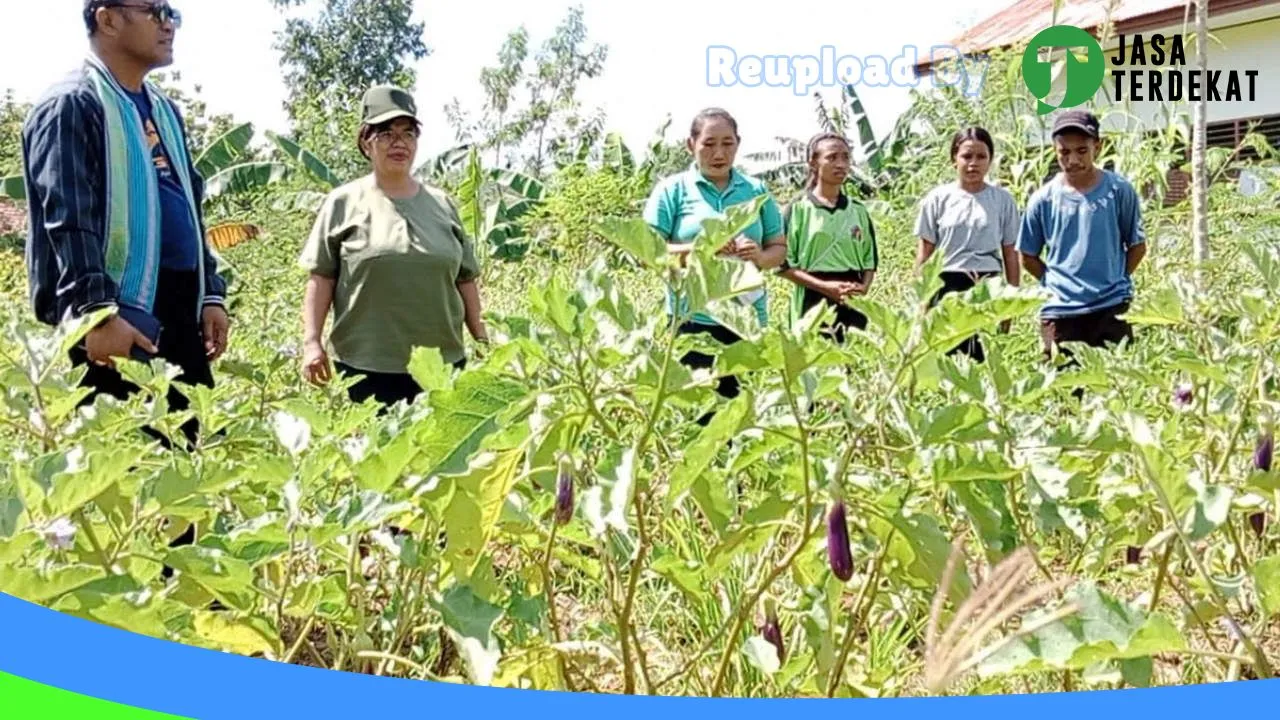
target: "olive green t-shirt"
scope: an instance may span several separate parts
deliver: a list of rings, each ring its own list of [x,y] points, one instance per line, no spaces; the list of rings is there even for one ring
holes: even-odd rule
[[[302,267],[313,273],[336,279],[333,300],[333,323],[328,345],[335,360],[364,371],[405,373],[414,347],[437,347],[448,364],[464,359],[464,304],[456,283],[476,278],[479,270],[472,242],[463,229],[456,206],[444,191],[424,184],[415,198],[394,200],[380,190],[371,175],[333,190],[325,200],[299,259]]]

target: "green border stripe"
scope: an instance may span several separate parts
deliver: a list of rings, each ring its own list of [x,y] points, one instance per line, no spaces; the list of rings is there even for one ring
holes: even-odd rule
[[[0,696],[3,700],[4,709],[0,715],[5,720],[123,720],[192,720],[187,718],[127,706],[75,693],[0,672]]]

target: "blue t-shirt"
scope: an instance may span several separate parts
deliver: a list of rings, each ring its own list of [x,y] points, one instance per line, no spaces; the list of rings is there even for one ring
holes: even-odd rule
[[[151,103],[146,93],[135,93],[127,91],[139,111],[151,150],[153,163],[157,174],[161,217],[161,267],[172,270],[195,270],[198,264],[199,236],[190,213],[185,193],[176,174],[171,167],[170,157],[164,146],[153,121]]]
[[[1141,222],[1140,198],[1130,183],[1115,172],[1103,169],[1101,182],[1085,195],[1068,186],[1060,175],[1038,190],[1030,199],[1021,224],[1017,247],[1020,252],[1041,257],[1047,269],[1041,282],[1054,296],[1041,310],[1041,316],[1047,319],[1080,315],[1116,306],[1132,298],[1133,284],[1127,270],[1128,248],[1145,243]]]
[[[726,212],[733,206],[750,202],[762,194],[768,196],[759,211],[759,219],[746,228],[742,234],[763,246],[765,241],[781,236],[785,231],[780,209],[764,182],[733,169],[729,184],[723,191],[704,177],[694,165],[687,170],[662,180],[656,185],[647,201],[643,214],[644,220],[670,242],[691,243],[702,230],[702,221],[725,217]],[[762,290],[741,296],[745,300],[750,300],[762,328],[768,323],[767,297]],[[691,322],[702,325],[719,325],[718,321],[706,312],[692,313]],[[668,295],[668,311],[675,315],[675,298]]]

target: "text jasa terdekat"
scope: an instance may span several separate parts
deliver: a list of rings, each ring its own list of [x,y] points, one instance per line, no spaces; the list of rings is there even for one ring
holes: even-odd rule
[[[1198,102],[1203,98],[1210,102],[1255,101],[1258,70],[1209,70],[1203,74],[1199,69],[1188,69],[1183,39],[1179,34],[1169,38],[1157,33],[1145,39],[1140,33],[1130,37],[1120,35],[1117,53],[1109,58],[1115,68],[1110,71],[1114,81],[1115,101]],[[1151,69],[1152,65],[1165,69]]]

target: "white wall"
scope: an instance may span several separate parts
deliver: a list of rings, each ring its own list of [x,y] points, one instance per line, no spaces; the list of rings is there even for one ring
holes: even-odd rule
[[[1212,71],[1223,70],[1217,86],[1223,98],[1215,102],[1212,97],[1207,105],[1209,123],[1280,113],[1280,17],[1216,30],[1211,28],[1208,49],[1208,69]],[[1180,103],[1167,100],[1167,79],[1162,81],[1166,100],[1162,103],[1150,100],[1150,90],[1145,76],[1142,82],[1143,102],[1129,102],[1124,109],[1136,116],[1148,127],[1164,127],[1166,114],[1192,116],[1193,105],[1188,98],[1188,88],[1184,78],[1183,99]],[[1180,26],[1142,34],[1148,42],[1157,31],[1165,35],[1165,70],[1193,70],[1196,64],[1194,31],[1183,37],[1187,66],[1179,68],[1168,64],[1168,54],[1172,44],[1172,37],[1182,31]],[[1232,70],[1239,71],[1241,100],[1237,102],[1226,102],[1227,73]],[[1109,99],[1115,91],[1110,58],[1117,53],[1117,40],[1104,49],[1108,62],[1108,73],[1104,80],[1104,93]],[[1255,94],[1250,102],[1247,70],[1258,70],[1254,83]],[[1151,53],[1149,47],[1147,68],[1157,70],[1162,68],[1150,63]],[[1126,97],[1129,92],[1127,76],[1123,90]],[[1105,96],[1101,93],[1097,96],[1101,107]],[[1127,36],[1127,43],[1132,46],[1133,36]],[[1201,92],[1205,92],[1205,83],[1201,81]],[[1132,69],[1126,64],[1123,69]]]
[[[1280,7],[1270,6],[1211,18],[1208,69],[1223,71],[1218,84],[1219,92],[1225,97],[1227,71],[1240,70],[1242,100],[1238,102],[1217,101],[1207,104],[1209,123],[1280,113],[1280,16]],[[1120,103],[1120,108],[1136,117],[1128,120],[1132,128],[1138,123],[1150,129],[1165,127],[1169,117],[1184,115],[1189,125],[1194,106],[1188,99],[1188,77],[1184,77],[1182,102],[1172,102],[1167,99],[1167,79],[1162,80],[1165,102],[1152,101],[1145,76],[1142,83],[1143,102]],[[1172,45],[1172,37],[1183,32],[1182,23],[1142,32],[1145,41],[1157,33],[1165,35],[1165,65],[1157,66],[1150,63],[1151,52],[1148,46],[1148,63],[1144,67],[1154,70],[1192,70],[1196,68],[1194,21],[1192,13],[1183,41],[1186,66],[1170,66],[1168,55]],[[1113,38],[1103,50],[1108,63],[1103,88],[1095,98],[1100,110],[1113,105],[1114,83],[1110,58],[1117,54],[1118,38]],[[1058,74],[1048,99],[1051,104],[1065,95],[1065,77]],[[1253,101],[1249,101],[1246,70],[1258,70]],[[1105,122],[1108,129],[1124,128],[1125,118],[1113,115]],[[1048,138],[1028,137],[1031,143],[1044,142]],[[928,76],[922,78],[921,87],[929,87]],[[1129,34],[1125,39],[1131,47],[1134,36]],[[1199,84],[1203,93],[1205,87],[1203,79]],[[1124,93],[1128,95],[1127,75]]]

